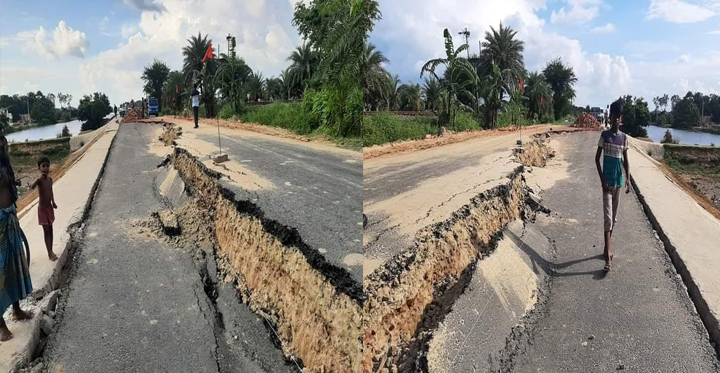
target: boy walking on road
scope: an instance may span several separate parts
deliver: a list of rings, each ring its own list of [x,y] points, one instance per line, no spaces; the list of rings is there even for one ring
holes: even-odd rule
[[[193,110],[194,120],[195,125],[194,128],[198,128],[198,122],[199,108],[200,102],[199,97],[199,93],[196,87],[192,90],[191,97]]]
[[[21,184],[15,177],[9,158],[7,140],[4,136],[0,136],[0,341],[10,340],[13,336],[4,320],[3,315],[6,309],[12,304],[15,318],[19,320],[30,320],[34,314],[30,311],[23,311],[20,307],[19,301],[32,293],[32,287],[29,270],[30,252],[27,240],[20,226],[16,213],[16,203],[18,198],[17,187]]]
[[[604,270],[609,272],[613,256],[610,250],[610,242],[617,216],[617,211],[619,202],[620,190],[625,183],[622,172],[624,166],[626,177],[630,178],[629,164],[627,155],[628,145],[627,135],[619,131],[619,123],[622,119],[622,102],[617,100],[610,105],[610,129],[602,132],[599,141],[595,159],[596,166],[600,177],[603,193],[604,229],[604,252],[606,263]],[[603,163],[601,168],[600,159],[601,153],[603,157]],[[629,183],[626,189],[626,193],[630,193]]]
[[[38,216],[39,224],[43,227],[45,244],[47,249],[48,256],[51,261],[56,261],[57,257],[52,250],[53,244],[53,229],[52,225],[55,219],[53,210],[58,208],[54,200],[54,195],[52,186],[53,182],[51,177],[48,176],[50,169],[50,159],[46,156],[42,156],[38,162],[38,166],[42,176],[32,184],[31,189],[37,186],[39,193]]]

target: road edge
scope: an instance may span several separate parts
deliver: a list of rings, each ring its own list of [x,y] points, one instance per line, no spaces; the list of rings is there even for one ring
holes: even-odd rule
[[[716,354],[720,355],[720,320],[714,315],[707,302],[704,298],[701,291],[687,267],[685,263],[679,254],[676,247],[664,231],[646,200],[634,177],[632,175],[629,179],[642,206],[645,214],[649,220],[653,228],[657,233],[677,272],[680,276],[687,290],[689,296],[694,305],[697,312],[700,317],[712,343]]]
[[[68,234],[69,237],[64,250],[58,261],[48,282],[41,287],[41,291],[42,297],[36,299],[37,304],[35,305],[36,311],[35,317],[31,320],[32,324],[31,338],[25,346],[25,350],[11,358],[16,361],[10,363],[10,372],[14,372],[20,369],[25,365],[31,363],[30,359],[33,355],[37,346],[41,343],[40,332],[42,323],[40,321],[44,315],[43,311],[36,312],[42,308],[36,306],[41,304],[48,294],[51,294],[58,289],[61,282],[60,279],[62,275],[73,261],[67,259],[70,257],[70,252],[75,250],[77,242],[77,234],[81,232],[81,227],[89,215],[91,209],[105,171],[106,166],[111,152],[114,147],[117,134],[120,128],[120,123],[116,130],[106,130],[106,132],[114,131],[113,137],[108,148],[97,176],[90,191],[88,198],[81,214],[72,217],[67,229],[63,234]]]

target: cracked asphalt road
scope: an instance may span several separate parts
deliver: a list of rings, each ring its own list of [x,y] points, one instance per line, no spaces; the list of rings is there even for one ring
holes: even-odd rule
[[[541,317],[529,327],[533,332],[532,341],[513,363],[505,366],[503,371],[524,372],[607,372],[619,369],[636,372],[718,372],[718,361],[705,329],[686,291],[661,243],[657,238],[634,193],[622,194],[618,214],[618,224],[612,240],[615,258],[611,272],[606,276],[602,272],[603,223],[601,194],[594,159],[598,132],[561,135],[565,160],[569,162],[569,178],[559,181],[550,189],[543,191],[543,204],[553,212],[550,217],[540,216],[534,228],[538,229],[554,243],[557,262],[538,254],[526,243],[524,250],[538,262],[543,270],[554,268],[551,289]]]
[[[232,160],[238,162],[261,178],[272,183],[273,187],[249,191],[233,183],[222,184],[237,193],[237,199],[247,199],[257,204],[263,211],[266,217],[287,226],[297,229],[304,242],[321,253],[331,264],[346,269],[358,284],[362,283],[362,245],[360,240],[362,235],[362,196],[363,174],[361,153],[353,151],[323,147],[223,128],[222,137],[223,152],[227,153]],[[218,136],[211,131],[188,128],[179,143],[195,154],[199,151],[192,148],[192,137],[214,147]]]
[[[218,309],[226,314],[217,321],[213,305],[205,293],[204,285],[191,255],[150,237],[144,237],[131,227],[131,219],[146,219],[161,206],[160,198],[152,192],[154,177],[163,171],[157,167],[162,158],[148,152],[148,143],[154,139],[155,129],[149,124],[122,124],[119,130],[89,216],[80,248],[74,259],[76,269],[58,307],[60,323],[50,340],[44,355],[48,372],[114,372],[298,372],[297,368],[285,360],[282,353],[273,343],[271,332],[265,328],[263,321],[235,298],[234,290],[223,287],[219,288]]]

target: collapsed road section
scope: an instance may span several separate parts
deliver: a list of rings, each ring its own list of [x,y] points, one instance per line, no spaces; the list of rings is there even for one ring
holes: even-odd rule
[[[210,170],[184,149],[176,148],[169,160],[184,180],[190,194],[206,209],[213,212],[207,217],[212,220],[203,223],[213,228],[221,264],[220,269],[237,280],[237,288],[243,299],[253,310],[269,320],[275,327],[287,355],[295,357],[312,371],[337,372],[359,372],[361,352],[361,316],[362,290],[345,270],[331,265],[316,251],[303,242],[296,230],[265,218],[263,213],[253,202],[236,200],[234,193],[218,184],[220,175]]]
[[[518,165],[507,178],[507,182],[480,193],[471,199],[469,203],[454,212],[449,219],[427,226],[416,234],[414,245],[394,257],[365,278],[364,291],[368,298],[364,305],[363,334],[363,372],[412,372],[428,370],[427,353],[429,340],[433,333],[470,281],[477,263],[495,250],[502,231],[510,223],[517,220],[528,221],[534,219],[536,211],[545,209],[539,205],[525,179],[526,165]],[[530,165],[543,165],[552,153],[544,134],[515,153],[516,161]]]

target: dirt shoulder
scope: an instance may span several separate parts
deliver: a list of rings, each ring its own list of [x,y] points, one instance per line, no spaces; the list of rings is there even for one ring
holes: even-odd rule
[[[662,171],[684,189],[699,204],[707,211],[720,220],[720,148],[683,146],[669,146],[665,148],[664,162],[661,166]]]
[[[447,134],[443,136],[426,139],[394,142],[392,143],[373,146],[363,149],[363,160],[365,160],[398,153],[412,152],[465,141],[472,139],[489,137],[506,135],[514,132],[520,135],[520,131],[515,127],[511,127],[492,130],[470,131]],[[547,124],[524,127],[522,130],[523,137],[539,133],[559,131],[564,132],[569,132],[583,130],[565,125],[552,125]]]
[[[340,149],[345,149],[356,152],[352,146],[347,146],[334,142],[327,138],[320,136],[306,136],[297,134],[283,128],[270,126],[254,123],[247,123],[234,120],[230,120],[220,119],[219,122],[221,127],[251,132],[264,135],[300,142],[310,143],[328,147],[334,147]],[[169,116],[162,116],[160,117],[143,119],[138,122],[153,123],[168,122],[189,129],[193,126],[193,119],[189,118]],[[218,120],[214,118],[199,118],[199,126],[212,126],[214,129],[218,124]]]

